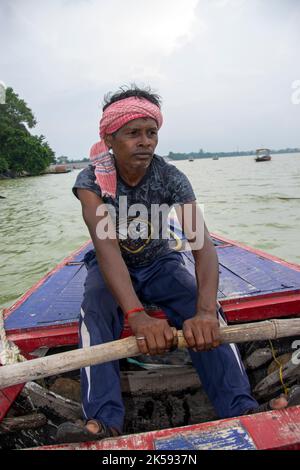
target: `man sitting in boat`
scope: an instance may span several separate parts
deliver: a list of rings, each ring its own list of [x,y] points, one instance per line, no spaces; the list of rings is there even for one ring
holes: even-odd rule
[[[203,235],[203,243],[192,250],[195,263],[195,275],[191,274],[186,267],[180,252],[172,250],[166,237],[154,237],[152,227],[158,220],[151,220],[151,206],[164,204],[184,210],[188,205],[196,213],[196,198],[190,182],[182,172],[154,153],[158,142],[158,132],[163,122],[159,97],[150,91],[132,87],[107,97],[100,123],[100,141],[91,148],[91,165],[79,173],[73,191],[82,204],[83,218],[89,230],[95,248],[85,256],[85,263],[88,270],[79,326],[80,336],[80,347],[87,347],[119,339],[126,318],[135,336],[142,354],[160,355],[171,349],[175,343],[172,326],[182,330],[188,345],[192,361],[207,394],[220,418],[237,416],[258,410],[258,404],[251,394],[248,378],[235,345],[219,344],[219,322],[224,322],[221,309],[217,302],[218,276],[218,261],[215,248],[205,224],[196,235],[196,239]],[[59,427],[57,437],[60,442],[88,441],[121,434],[124,420],[124,407],[121,393],[119,367],[118,361],[81,369],[82,402],[85,424],[65,423]],[[158,305],[165,312],[167,319],[151,318],[144,309],[144,303]],[[140,232],[146,229],[146,235],[135,237],[130,232],[129,227],[139,227]],[[125,210],[132,214],[120,228],[121,211]],[[147,216],[141,216],[140,209],[133,204],[147,208]],[[190,229],[188,220],[184,225],[186,233]],[[273,407],[286,406],[278,400]]]

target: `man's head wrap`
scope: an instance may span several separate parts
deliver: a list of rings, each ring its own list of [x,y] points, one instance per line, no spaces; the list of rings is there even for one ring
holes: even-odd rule
[[[162,128],[163,118],[159,107],[144,98],[130,97],[114,102],[106,108],[100,121],[100,136],[101,140],[92,146],[90,150],[90,159],[95,168],[96,183],[100,186],[101,190],[102,196],[110,196],[115,198],[116,194],[116,187],[117,181],[116,170],[114,160],[105,143],[104,137],[115,132],[132,120],[140,118],[151,118],[157,121],[158,129]]]

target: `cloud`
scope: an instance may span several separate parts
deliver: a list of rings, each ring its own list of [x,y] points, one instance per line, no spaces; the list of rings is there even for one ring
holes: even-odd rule
[[[97,139],[101,102],[105,93],[116,90],[120,85],[136,82],[140,85],[150,85],[162,95],[165,124],[161,132],[159,151],[163,154],[173,151],[189,151],[203,147],[208,150],[256,147],[256,136],[269,147],[299,145],[299,106],[291,105],[291,84],[300,77],[300,67],[298,58],[300,4],[293,0],[267,2],[263,0],[155,0],[148,2],[137,0],[53,0],[49,2],[34,0],[0,0],[0,37],[1,61],[0,80],[13,87],[30,104],[40,122],[37,131],[43,133],[58,153],[78,157],[85,156],[90,144]],[[283,115],[289,126],[279,125]]]
[[[17,53],[17,49],[21,48],[23,52],[23,64],[27,59],[31,64],[34,58],[36,72],[49,78],[52,85],[58,87],[77,82],[78,78],[89,85],[96,84],[101,80],[115,82],[134,76],[138,78],[161,76],[160,67],[161,60],[189,42],[193,36],[193,27],[196,21],[194,13],[198,0],[171,0],[144,2],[136,0],[121,1],[117,0],[103,1],[99,0],[79,1],[69,1],[53,0],[46,3],[33,0],[11,2],[15,25],[14,31],[19,30],[11,45],[13,52]],[[23,47],[25,37],[27,47]]]

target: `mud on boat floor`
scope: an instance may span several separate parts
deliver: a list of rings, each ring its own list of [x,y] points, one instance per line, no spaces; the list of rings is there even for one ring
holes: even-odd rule
[[[187,388],[178,392],[170,392],[162,391],[154,393],[149,391],[134,393],[123,393],[123,398],[126,411],[124,429],[125,434],[148,431],[191,424],[216,419],[214,411],[201,387],[197,383],[197,387]],[[68,419],[63,417],[52,407],[42,406],[35,411],[47,415],[47,424],[37,429],[24,430],[8,434],[0,435],[0,448],[4,449],[34,447],[40,445],[54,444],[57,426]],[[58,383],[54,382],[50,390],[63,393],[67,396],[78,394],[80,385],[77,379],[66,377],[58,379]],[[20,396],[9,414],[10,416],[33,412],[24,396]],[[140,372],[131,372],[130,378],[134,377],[139,382],[138,374],[143,374],[142,381],[145,385],[145,375],[148,374],[148,380],[161,380],[162,373],[152,372],[148,373]],[[193,372],[188,369],[182,376],[186,377],[190,374],[193,378]],[[128,373],[122,374],[125,385],[128,380]],[[72,388],[71,394],[65,391]],[[171,373],[168,380],[172,380]],[[76,421],[73,416],[71,421]],[[79,404],[79,400],[73,402]]]

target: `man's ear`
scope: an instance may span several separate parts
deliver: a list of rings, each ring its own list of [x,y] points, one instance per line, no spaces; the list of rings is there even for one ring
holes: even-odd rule
[[[104,138],[105,143],[106,145],[109,149],[112,148],[112,135],[106,135]]]

